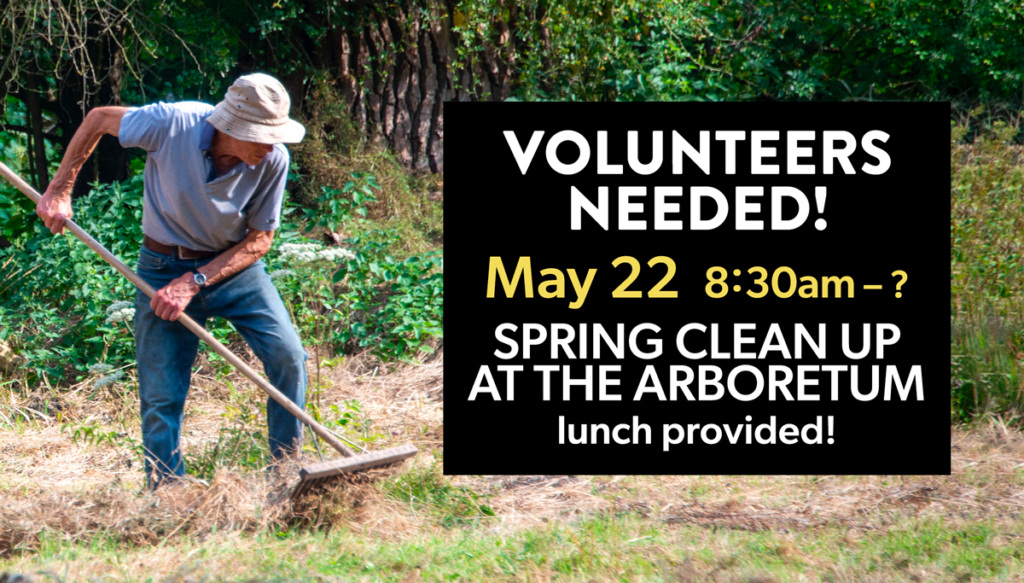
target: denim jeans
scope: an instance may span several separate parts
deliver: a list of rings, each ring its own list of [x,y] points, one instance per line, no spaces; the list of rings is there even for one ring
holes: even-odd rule
[[[184,475],[185,468],[180,449],[180,436],[185,401],[189,388],[192,368],[197,354],[199,338],[177,321],[162,320],[150,307],[151,299],[138,289],[136,300],[135,331],[143,441],[146,452],[147,483],[152,489],[166,479]],[[267,274],[262,260],[225,280],[201,289],[184,311],[204,327],[208,317],[223,317],[232,323],[263,363],[265,374],[271,383],[300,407],[304,407],[306,378],[305,363],[307,356],[280,296]],[[185,273],[193,272],[213,259],[185,260],[142,248],[136,272],[157,291]],[[279,458],[301,445],[301,423],[273,400],[268,399],[267,409],[269,445],[273,456]]]

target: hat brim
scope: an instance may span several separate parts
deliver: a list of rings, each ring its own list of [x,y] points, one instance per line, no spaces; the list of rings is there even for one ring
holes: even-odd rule
[[[305,127],[296,121],[288,119],[286,123],[278,125],[266,125],[245,120],[232,115],[225,103],[221,101],[207,120],[217,129],[238,140],[264,144],[274,144],[279,143],[292,144],[301,142],[305,134]]]

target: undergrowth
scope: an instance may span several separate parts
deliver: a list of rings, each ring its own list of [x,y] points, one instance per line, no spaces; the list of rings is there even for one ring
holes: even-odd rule
[[[339,188],[350,180],[352,174],[373,176],[380,186],[379,198],[368,206],[368,218],[380,227],[395,232],[400,257],[443,247],[443,206],[430,196],[440,192],[444,175],[418,172],[411,173],[400,165],[384,143],[369,140],[355,128],[349,114],[346,101],[329,82],[313,83],[305,102],[302,121],[309,131],[301,143],[290,146],[295,162],[292,169],[294,181],[291,190],[292,199],[307,208],[328,209],[330,201],[322,198],[325,188]],[[342,236],[353,235],[348,224],[339,224]]]
[[[966,422],[989,416],[998,416],[1008,422],[1020,422],[1024,411],[1024,376],[1021,371],[1024,358],[1024,157],[1021,146],[1014,143],[1019,127],[997,120],[971,140],[965,139],[969,129],[966,123],[954,125],[952,133],[951,254],[951,415],[954,422]]]

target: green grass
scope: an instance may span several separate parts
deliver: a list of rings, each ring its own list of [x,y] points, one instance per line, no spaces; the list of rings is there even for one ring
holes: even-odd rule
[[[493,532],[501,525],[492,519],[470,527],[431,532],[424,530],[397,540],[365,530],[338,529],[331,533],[270,532],[254,536],[211,536],[202,541],[190,537],[167,547],[135,548],[119,544],[101,532],[92,541],[69,544],[54,535],[46,536],[37,555],[0,561],[0,571],[67,573],[67,581],[94,579],[117,581],[160,581],[187,571],[190,579],[284,581],[326,578],[342,581],[410,581],[417,569],[423,581],[515,581],[538,580],[581,581],[688,581],[712,576],[721,581],[773,581],[922,580],[980,581],[1005,579],[1024,574],[1019,537],[1024,536],[1024,525],[1017,523],[1010,532],[987,523],[961,525],[911,520],[851,541],[845,526],[793,533],[711,529],[693,526],[670,526],[638,518],[605,514],[506,533]]]

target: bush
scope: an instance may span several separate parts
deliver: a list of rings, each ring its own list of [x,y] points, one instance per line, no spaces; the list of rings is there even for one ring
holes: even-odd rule
[[[73,235],[52,236],[34,213],[34,205],[27,197],[9,187],[0,192],[0,217],[5,217],[2,234],[14,245],[0,251],[0,337],[10,343],[26,360],[22,370],[29,384],[48,378],[53,381],[70,380],[76,371],[86,372],[91,363],[105,362],[118,366],[134,362],[134,344],[131,319],[117,319],[106,311],[118,301],[134,303],[135,287]],[[94,185],[93,195],[75,201],[74,220],[113,253],[132,266],[141,244],[142,176],[137,176],[121,184]]]
[[[382,360],[411,359],[418,351],[433,352],[427,339],[443,337],[443,259],[440,251],[428,252],[400,260],[391,254],[400,241],[393,230],[372,229],[343,241],[348,248],[325,248],[304,238],[281,239],[267,259],[276,267],[270,273],[290,310],[306,346],[331,345],[336,353],[351,352],[367,346]]]

